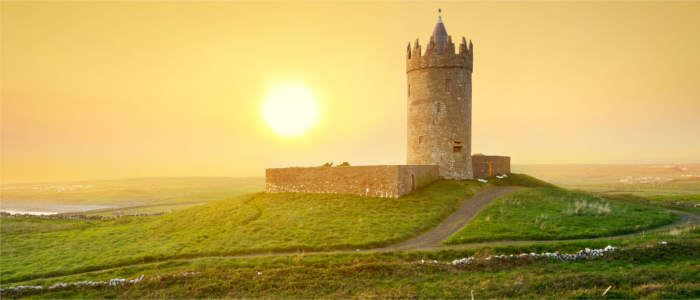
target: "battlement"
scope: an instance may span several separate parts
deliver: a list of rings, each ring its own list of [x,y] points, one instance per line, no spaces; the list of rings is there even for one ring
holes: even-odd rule
[[[427,46],[425,53],[422,53],[422,47],[417,38],[412,48],[410,41],[407,47],[407,73],[417,69],[432,68],[461,68],[473,70],[473,45],[471,41],[467,44],[466,38],[462,37],[462,41],[459,47],[458,53],[455,53],[455,45],[452,41],[452,37],[448,36],[443,48],[438,48],[433,35]]]

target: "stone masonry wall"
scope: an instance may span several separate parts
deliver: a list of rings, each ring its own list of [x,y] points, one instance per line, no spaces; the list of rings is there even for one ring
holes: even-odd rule
[[[399,197],[407,194],[416,189],[426,185],[438,179],[439,175],[439,167],[435,165],[398,165],[398,185]],[[415,183],[415,186],[412,184]]]
[[[397,198],[409,193],[413,190],[438,179],[438,167],[434,165],[383,165],[380,166],[317,167],[296,168],[278,168],[266,169],[266,193],[275,193],[291,192],[296,193],[320,193],[351,194],[374,197]]]
[[[485,178],[498,175],[507,174],[511,172],[510,165],[510,157],[506,156],[499,156],[477,155],[472,156],[472,161],[474,174],[474,178]],[[490,174],[490,164],[493,164],[493,172],[494,173]]]

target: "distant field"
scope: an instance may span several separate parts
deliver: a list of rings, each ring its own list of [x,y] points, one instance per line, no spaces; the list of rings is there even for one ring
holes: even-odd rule
[[[671,223],[680,218],[665,211],[640,205],[605,200],[585,193],[547,187],[541,187],[512,193],[497,199],[477,215],[467,226],[445,241],[446,244],[457,244],[475,242],[513,240],[544,240],[585,238],[616,235],[638,231]]]
[[[554,184],[567,187],[586,185],[613,184],[632,184],[639,183],[652,185],[656,183],[661,183],[676,180],[686,180],[694,178],[700,178],[700,164],[514,164],[511,169],[515,173],[524,173]]]
[[[13,208],[21,210],[55,211],[59,212],[97,210],[88,214],[97,214],[105,216],[116,215],[165,212],[195,204],[218,200],[249,193],[262,191],[264,187],[264,177],[252,178],[193,177],[191,178],[146,178],[115,180],[89,181],[54,183],[35,183],[2,185],[1,189],[3,209]],[[133,209],[119,210],[112,209],[139,206]]]
[[[513,165],[514,172],[522,172],[566,188],[585,191],[613,199],[624,199],[628,202],[644,204],[651,204],[671,208],[700,212],[700,164],[644,164],[642,165]],[[627,194],[635,197],[626,197]]]
[[[475,192],[489,186],[475,181],[440,181],[400,199],[374,198],[350,195],[318,194],[251,194],[195,206],[159,216],[122,218],[110,220],[80,221],[74,226],[64,225],[66,220],[45,220],[34,218],[2,218],[0,224],[3,234],[0,243],[2,254],[0,258],[2,283],[54,274],[66,274],[77,271],[176,257],[293,250],[351,249],[383,246],[407,239],[437,225]]]
[[[566,185],[567,188],[584,190],[592,192],[610,194],[632,194],[640,196],[660,196],[658,195],[669,196],[700,195],[700,180],[679,180],[681,179],[667,182],[650,184],[629,184],[623,183],[601,184],[592,184],[588,185],[578,184]]]

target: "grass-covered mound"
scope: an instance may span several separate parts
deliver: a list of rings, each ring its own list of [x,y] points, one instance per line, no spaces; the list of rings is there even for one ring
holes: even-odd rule
[[[616,235],[633,232],[668,224],[680,218],[664,210],[640,205],[608,201],[586,193],[550,187],[539,187],[512,193],[495,200],[481,212],[465,227],[444,242],[446,244],[457,244],[473,242],[508,240],[549,240],[600,237]]]
[[[127,264],[178,257],[298,250],[352,249],[382,246],[408,239],[437,225],[484,185],[473,181],[439,181],[399,199],[373,198],[349,195],[317,194],[253,194],[222,201],[217,201],[158,216],[124,218],[100,221],[45,220],[34,218],[1,218],[2,231],[0,264],[2,265],[1,278],[5,283],[24,279],[77,272]]]

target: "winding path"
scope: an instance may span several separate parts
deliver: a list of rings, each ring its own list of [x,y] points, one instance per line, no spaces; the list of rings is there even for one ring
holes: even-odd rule
[[[476,195],[472,199],[465,202],[460,208],[434,229],[415,238],[402,243],[375,250],[382,251],[409,250],[415,250],[429,248],[439,246],[441,242],[449,237],[458,231],[473,219],[481,210],[495,199],[515,191],[524,189],[520,187],[501,187],[490,189]]]
[[[695,213],[666,209],[683,217],[679,221],[646,231],[606,237],[588,238],[562,240],[496,241],[492,242],[472,243],[457,245],[441,245],[440,243],[469,223],[482,209],[496,199],[509,193],[524,189],[520,187],[498,187],[481,192],[465,202],[460,208],[434,229],[407,241],[381,248],[358,250],[339,250],[300,252],[287,252],[227,255],[202,256],[186,258],[172,258],[149,262],[129,264],[97,270],[78,272],[68,274],[42,277],[7,283],[16,283],[39,279],[44,279],[82,274],[107,272],[126,267],[142,266],[167,262],[191,261],[199,259],[214,258],[243,258],[267,256],[271,257],[303,254],[303,255],[382,252],[420,250],[458,249],[475,248],[492,245],[546,244],[567,241],[605,240],[667,230],[680,224],[685,228],[700,225],[700,215]]]

